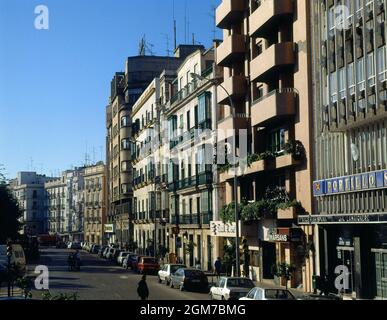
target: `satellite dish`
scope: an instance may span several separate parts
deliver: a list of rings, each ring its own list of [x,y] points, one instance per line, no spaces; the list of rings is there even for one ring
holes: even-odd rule
[[[358,147],[354,144],[352,142],[351,147],[351,151],[352,157],[355,162],[359,160],[359,151]]]

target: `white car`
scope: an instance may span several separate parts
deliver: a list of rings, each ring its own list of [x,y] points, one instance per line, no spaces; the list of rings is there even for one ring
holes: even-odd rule
[[[212,300],[237,300],[242,297],[246,296],[249,291],[255,286],[252,280],[248,278],[236,277],[221,277],[218,281],[216,285],[211,288],[210,293]]]
[[[243,297],[238,300],[296,300],[296,299],[292,293],[288,290],[280,288],[269,288],[265,289],[265,288],[256,287],[252,289],[251,289],[249,293],[244,297]]]
[[[170,276],[179,269],[182,268],[186,268],[186,266],[181,264],[164,264],[158,272],[158,282],[161,283],[164,281],[166,285],[169,285],[170,283]]]
[[[120,253],[117,258],[117,263],[122,266],[123,262],[123,261],[129,254],[129,252],[120,252]]]

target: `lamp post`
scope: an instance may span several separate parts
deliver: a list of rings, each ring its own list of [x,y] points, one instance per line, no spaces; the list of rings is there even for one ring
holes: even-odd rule
[[[236,113],[234,103],[227,89],[220,83],[219,78],[215,78],[211,79],[207,78],[195,73],[191,73],[191,77],[194,79],[205,80],[214,85],[222,88],[226,93],[231,107],[233,119],[233,126],[234,128],[233,133],[234,153],[235,158],[237,152],[236,144],[236,125],[235,127]],[[240,276],[240,256],[239,252],[240,250],[239,245],[240,247],[239,222],[238,210],[237,187],[237,172],[234,166],[234,189],[235,207],[234,205],[235,211],[236,235],[236,276]]]
[[[11,295],[11,279],[12,275],[11,268],[11,259],[13,252],[12,244],[9,240],[7,244],[7,252],[6,252],[8,263],[8,297],[12,296]]]

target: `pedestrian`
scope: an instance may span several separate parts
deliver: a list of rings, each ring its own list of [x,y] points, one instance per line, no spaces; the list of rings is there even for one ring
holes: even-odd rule
[[[142,278],[138,284],[137,292],[141,300],[147,300],[147,299],[149,296],[149,290],[146,281],[146,275],[143,275]]]
[[[219,257],[218,256],[217,260],[216,260],[214,265],[216,274],[218,279],[219,279],[221,272],[222,267],[221,258]]]

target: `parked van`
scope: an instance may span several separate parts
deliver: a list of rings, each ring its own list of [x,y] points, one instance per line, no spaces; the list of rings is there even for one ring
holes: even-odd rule
[[[11,260],[11,264],[15,264],[23,275],[26,273],[26,261],[24,251],[21,245],[17,244],[13,244],[12,247],[13,250]],[[3,265],[8,266],[7,247],[6,245],[0,245],[0,263]]]

